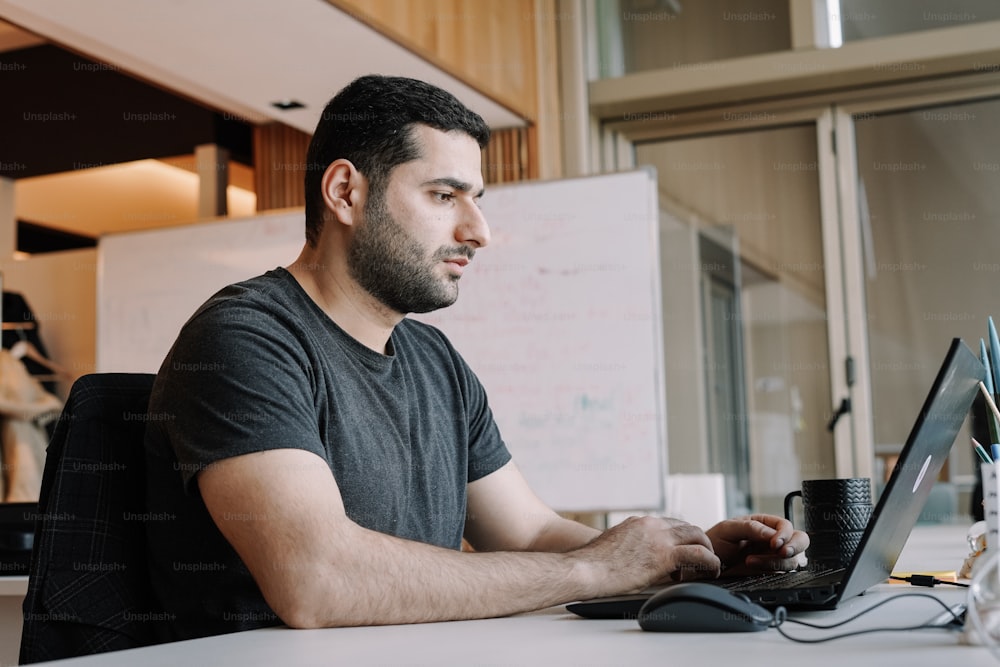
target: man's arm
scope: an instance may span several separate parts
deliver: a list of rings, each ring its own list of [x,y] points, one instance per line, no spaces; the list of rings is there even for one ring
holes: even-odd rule
[[[559,516],[535,495],[512,460],[497,471],[469,485],[466,537],[473,546],[482,550],[515,550],[564,552],[579,548],[601,535],[600,531]],[[762,514],[756,514],[720,522],[705,532],[728,575],[774,570],[794,570],[809,543],[807,534],[794,529],[790,522],[780,517]]]
[[[468,485],[468,507],[465,537],[474,548],[483,551],[537,551],[566,552],[583,546],[600,535],[601,531],[561,517],[540,500],[527,483],[514,462],[510,461],[498,470]]]
[[[244,455],[219,461],[199,473],[198,484],[205,503],[217,525],[248,567],[269,605],[285,623],[296,628],[405,623],[503,616],[576,600],[638,590],[682,568],[718,573],[719,563],[704,532],[683,522],[650,518],[631,519],[567,553],[513,552],[465,553],[405,540],[362,528],[346,515],[337,484],[325,461],[305,450],[279,449]],[[549,537],[539,533],[523,547],[552,543],[564,547],[593,535],[588,531],[573,537],[559,523]],[[510,548],[520,545],[509,535],[493,545]],[[472,491],[477,508],[490,495]]]

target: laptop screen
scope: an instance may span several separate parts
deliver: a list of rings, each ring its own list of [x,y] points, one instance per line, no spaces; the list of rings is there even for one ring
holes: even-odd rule
[[[861,594],[870,587],[885,580],[890,574],[920,514],[978,391],[978,384],[985,376],[985,366],[960,339],[955,337],[887,483],[874,510],[867,529],[848,569],[841,599]]]

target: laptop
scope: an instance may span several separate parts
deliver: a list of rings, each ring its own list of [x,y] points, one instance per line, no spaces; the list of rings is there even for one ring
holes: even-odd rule
[[[870,587],[887,580],[918,518],[978,391],[978,385],[985,377],[985,366],[959,338],[954,338],[951,345],[890,477],[877,503],[852,559],[846,568],[822,571],[804,570],[782,573],[770,573],[734,579],[717,579],[710,582],[745,595],[758,604],[770,608],[782,606],[790,610],[810,610],[833,609],[843,600],[862,594]],[[641,593],[581,601],[566,605],[569,611],[588,618],[635,618],[643,603],[659,589],[651,589]]]
[[[38,514],[38,502],[0,502],[0,576],[28,575],[30,560],[34,539],[35,519]]]

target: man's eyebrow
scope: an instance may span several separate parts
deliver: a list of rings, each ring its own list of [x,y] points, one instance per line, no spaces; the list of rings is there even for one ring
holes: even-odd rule
[[[432,179],[423,183],[422,186],[435,185],[443,185],[462,192],[470,192],[473,188],[472,184],[450,177],[442,177],[438,178]],[[485,191],[484,189],[480,189],[473,197],[482,197]]]

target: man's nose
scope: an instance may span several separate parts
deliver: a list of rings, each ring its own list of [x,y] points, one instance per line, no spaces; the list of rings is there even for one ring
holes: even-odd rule
[[[491,238],[489,226],[481,209],[473,203],[468,203],[461,222],[456,234],[456,241],[470,244],[477,248],[482,248],[488,245]]]

